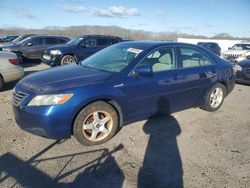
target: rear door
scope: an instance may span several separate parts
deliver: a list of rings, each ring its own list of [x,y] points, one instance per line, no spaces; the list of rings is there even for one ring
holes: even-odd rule
[[[211,86],[213,82],[217,80],[216,73],[216,65],[213,61],[209,56],[199,49],[194,47],[184,46],[178,46],[177,49],[178,54],[179,76],[182,80],[182,88],[185,95],[185,100],[181,101],[184,108],[188,108],[196,106],[200,106],[203,102],[207,92]]]

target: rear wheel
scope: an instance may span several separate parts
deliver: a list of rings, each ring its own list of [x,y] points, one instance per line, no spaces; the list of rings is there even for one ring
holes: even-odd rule
[[[206,97],[205,104],[201,108],[207,111],[215,111],[219,109],[223,103],[226,93],[226,89],[224,85],[220,83],[217,83],[212,87]]]
[[[105,142],[112,138],[115,134],[118,128],[118,116],[115,109],[110,105],[105,102],[101,101],[99,101],[91,104],[84,108],[78,115],[76,119],[74,124],[73,131],[74,136],[81,144],[86,145],[97,145]]]
[[[61,59],[61,65],[66,65],[76,63],[76,59],[72,56],[70,55],[66,55],[62,57],[64,58]]]

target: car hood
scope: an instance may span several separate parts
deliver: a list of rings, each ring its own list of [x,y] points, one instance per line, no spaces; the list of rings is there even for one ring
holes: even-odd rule
[[[244,60],[240,62],[239,63],[240,66],[245,67],[250,67],[250,59],[245,59],[247,60]]]
[[[46,51],[57,50],[59,50],[63,52],[68,52],[69,50],[73,50],[76,46],[75,45],[63,44],[62,45],[58,45],[51,47],[46,48]]]
[[[238,55],[247,53],[249,50],[228,50],[224,52],[224,55],[231,54]]]
[[[62,67],[50,68],[50,69],[33,73],[25,77],[17,84],[16,88],[19,89],[19,88],[25,91],[30,91],[36,94],[43,94],[56,93],[66,89],[96,84],[101,82],[102,83],[112,75],[112,73],[105,72],[94,69],[84,67],[80,65],[67,65]]]

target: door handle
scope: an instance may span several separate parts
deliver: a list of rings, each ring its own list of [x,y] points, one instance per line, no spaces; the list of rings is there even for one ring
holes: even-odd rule
[[[173,75],[173,79],[175,80],[179,80],[184,79],[184,76],[183,75],[179,75],[175,74],[177,75]]]

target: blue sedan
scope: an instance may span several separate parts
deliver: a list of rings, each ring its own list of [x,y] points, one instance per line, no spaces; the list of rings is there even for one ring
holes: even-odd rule
[[[72,135],[81,143],[85,145],[96,145],[107,141],[112,138],[120,127],[125,124],[144,119],[155,114],[171,113],[198,106],[207,111],[215,111],[220,108],[225,97],[233,90],[235,83],[235,71],[233,65],[223,60],[211,52],[195,45],[172,42],[134,41],[115,44],[102,50],[78,64],[53,68],[28,75],[15,86],[13,96],[13,110],[17,124],[24,130],[47,138],[58,139],[68,138]]]

